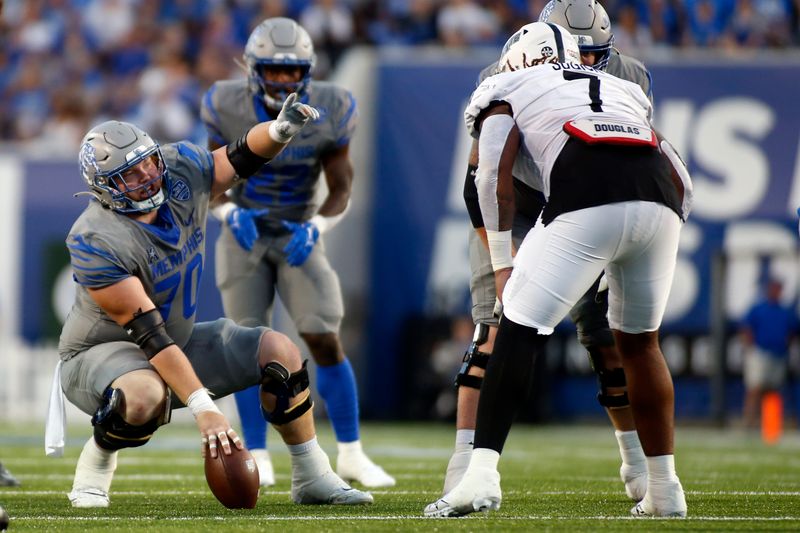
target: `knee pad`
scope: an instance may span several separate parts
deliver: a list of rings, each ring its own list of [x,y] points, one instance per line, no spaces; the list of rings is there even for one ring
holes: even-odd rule
[[[630,405],[627,391],[615,394],[610,394],[608,388],[625,388],[627,384],[623,368],[605,369],[600,354],[595,350],[589,349],[589,355],[593,370],[597,376],[599,391],[597,395],[597,399],[601,406],[611,409],[619,409],[628,407]]]
[[[310,398],[309,385],[309,379],[307,369],[307,360],[305,360],[300,370],[292,374],[283,365],[277,362],[268,363],[262,370],[261,391],[272,394],[276,396],[276,408],[270,413],[262,407],[262,414],[266,421],[274,425],[283,425],[298,418],[314,406]],[[305,394],[305,398],[300,402],[289,408],[289,400],[299,394]]]
[[[608,291],[597,291],[599,279],[592,286],[579,300],[569,312],[570,317],[576,327],[579,341],[587,350],[594,346],[607,346],[614,343],[613,335],[609,327],[607,318],[608,304]]]
[[[470,367],[474,366],[479,368],[486,369],[490,354],[480,351],[478,347],[482,345],[488,340],[489,326],[485,324],[480,323],[476,325],[473,341],[465,353],[462,361],[462,365],[456,376],[454,384],[455,387],[464,386],[480,390],[482,384],[483,378],[478,376],[470,375],[468,372]]]
[[[108,387],[103,393],[103,403],[91,419],[94,430],[94,438],[98,446],[111,451],[142,446],[148,442],[157,428],[169,421],[170,405],[168,394],[164,415],[153,419],[142,425],[136,426],[130,424],[124,420],[120,412],[124,402],[124,394],[122,389]]]

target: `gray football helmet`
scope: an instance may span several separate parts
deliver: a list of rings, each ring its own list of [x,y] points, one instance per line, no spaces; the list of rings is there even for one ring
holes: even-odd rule
[[[107,121],[91,129],[82,140],[79,156],[80,171],[90,190],[86,194],[91,194],[105,207],[121,213],[149,212],[164,204],[169,198],[170,191],[169,174],[158,144],[144,131],[130,123],[115,121]],[[129,188],[124,176],[128,170],[149,158],[152,159],[158,171],[158,175],[142,184]],[[146,199],[137,201],[129,197],[130,193],[151,188],[158,185],[158,190],[154,192]]]
[[[558,62],[569,62],[580,63],[580,53],[575,38],[565,29],[554,23],[534,22],[525,25],[509,38],[503,48],[497,67],[497,72],[509,72],[547,63]]]
[[[550,0],[543,9],[539,17],[539,22],[549,22],[557,24],[565,28],[575,37],[582,53],[596,53],[596,59],[593,67],[604,71],[608,63],[614,39],[611,30],[611,23],[606,11],[600,3],[595,0]]]
[[[311,71],[316,59],[311,38],[305,29],[290,18],[276,17],[265,20],[254,29],[247,42],[243,56],[248,75],[249,87],[252,92],[261,96],[270,109],[280,110],[287,96],[295,91],[301,99],[311,79]],[[274,66],[298,66],[302,72],[301,81],[294,83],[280,83],[267,81],[263,75],[264,70]]]

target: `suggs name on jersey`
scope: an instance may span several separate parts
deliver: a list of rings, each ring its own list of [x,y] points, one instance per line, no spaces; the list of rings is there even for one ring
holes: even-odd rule
[[[204,239],[204,234],[201,228],[196,228],[186,241],[181,250],[151,265],[151,275],[154,280],[162,276],[171,272],[182,265],[186,260],[188,256],[198,250]]]
[[[578,63],[570,62],[564,63],[556,62],[550,64],[554,70],[581,70],[585,71],[598,72],[596,68]]]

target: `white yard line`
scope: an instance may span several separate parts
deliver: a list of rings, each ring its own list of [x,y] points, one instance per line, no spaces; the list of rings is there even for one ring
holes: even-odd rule
[[[162,522],[166,521],[177,522],[203,522],[212,520],[219,521],[241,520],[248,521],[373,521],[408,520],[453,520],[446,518],[428,518],[417,514],[412,515],[366,516],[322,516],[318,515],[302,516],[285,516],[277,517],[260,515],[256,516],[237,515],[213,516],[160,517],[136,516],[123,517],[119,516],[100,517],[96,516],[68,516],[46,515],[15,516],[11,519],[16,522],[36,521],[83,522]],[[572,517],[541,515],[503,516],[493,514],[489,517],[493,520],[512,521],[526,520],[543,521],[584,521],[591,520],[620,521],[637,520],[642,521],[659,520],[676,520],[694,522],[722,522],[727,521],[750,522],[773,522],[800,521],[800,516],[757,517],[737,516],[690,516],[684,519],[666,518],[639,518],[631,516],[606,516]]]

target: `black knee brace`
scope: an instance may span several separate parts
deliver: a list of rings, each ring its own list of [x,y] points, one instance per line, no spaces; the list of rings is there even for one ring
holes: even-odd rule
[[[261,391],[276,395],[276,407],[271,413],[262,408],[262,414],[266,421],[274,425],[283,425],[298,418],[314,406],[308,393],[304,400],[289,408],[289,399],[309,389],[309,380],[306,360],[299,371],[291,373],[281,364],[277,362],[271,362],[262,369]]]
[[[597,399],[601,406],[611,409],[619,409],[628,407],[630,405],[627,391],[617,394],[609,394],[608,388],[625,388],[627,384],[625,374],[623,368],[605,369],[602,358],[596,350],[589,348],[589,355],[593,370],[597,376],[599,391],[597,395]]]
[[[104,393],[103,398],[104,402],[91,419],[94,430],[94,439],[99,446],[107,450],[114,451],[125,448],[140,447],[148,442],[157,428],[168,422],[170,408],[168,395],[165,410],[166,415],[155,418],[140,426],[134,426],[125,421],[120,412],[124,403],[124,394],[122,389],[108,387]]]
[[[489,326],[485,324],[477,324],[475,330],[472,342],[465,353],[462,361],[462,365],[456,376],[454,384],[455,387],[464,386],[480,390],[483,381],[482,377],[471,375],[468,372],[470,367],[475,366],[479,368],[486,369],[489,359],[490,354],[479,351],[479,346],[483,345],[488,339]]]
[[[609,327],[607,318],[608,302],[608,291],[597,292],[600,277],[570,310],[569,315],[576,327],[578,339],[587,350],[594,346],[606,346],[614,343],[613,336]]]

